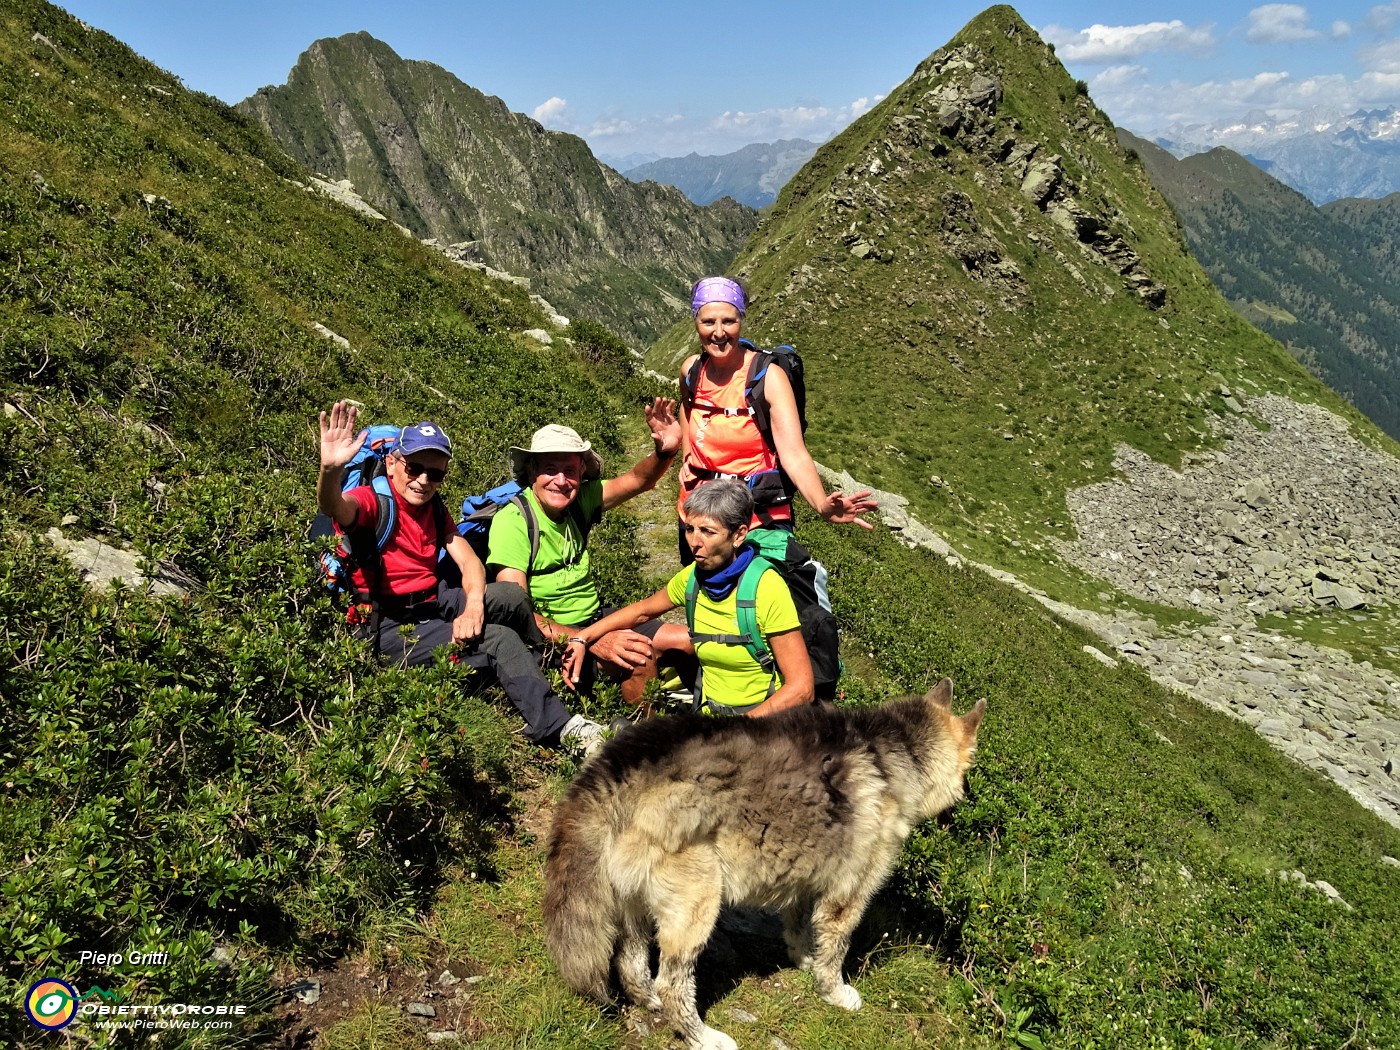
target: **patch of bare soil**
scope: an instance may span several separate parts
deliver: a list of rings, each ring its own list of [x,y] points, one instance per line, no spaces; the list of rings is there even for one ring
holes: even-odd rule
[[[330,968],[302,976],[285,986],[290,999],[279,1011],[283,1032],[279,1046],[302,1049],[315,1046],[319,1036],[340,1022],[362,1011],[369,1004],[387,1007],[428,1033],[454,1033],[463,1042],[475,1041],[485,1034],[486,1026],[471,1011],[471,991],[486,975],[471,972],[470,965],[434,961],[425,966],[406,967],[392,964],[385,968],[375,967],[363,958],[343,961]]]
[[[478,1042],[488,1031],[488,1025],[472,1011],[473,989],[487,977],[483,967],[457,958],[449,962],[440,954],[426,963],[400,963],[391,948],[385,965],[377,963],[362,954],[311,972],[284,972],[279,983],[286,999],[276,1013],[281,1034],[275,1045],[288,1050],[312,1050],[329,1029],[373,1006],[384,1008],[418,1028],[431,1040],[435,1035],[446,1044]],[[502,834],[543,842],[547,835],[555,803],[545,771],[531,767],[519,773],[510,827],[502,830]]]

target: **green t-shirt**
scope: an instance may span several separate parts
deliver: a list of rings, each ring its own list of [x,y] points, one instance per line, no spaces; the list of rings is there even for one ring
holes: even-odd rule
[[[760,703],[767,698],[770,675],[754,660],[743,646],[703,642],[697,648],[697,656],[703,668],[703,699],[721,706],[745,706]],[[778,571],[767,571],[760,578],[755,598],[757,623],[764,637],[800,628],[798,615],[788,588]],[[698,634],[738,634],[737,603],[737,585],[724,600],[716,602],[701,587],[696,596],[694,631]],[[684,606],[687,587],[695,566],[689,566],[672,577],[667,586],[667,597],[678,606]],[[779,674],[776,686],[781,686],[782,680]]]
[[[538,612],[561,624],[582,625],[592,618],[599,608],[599,594],[591,579],[590,559],[574,515],[568,512],[560,522],[553,521],[543,510],[533,492],[527,488],[524,494],[535,514],[539,527],[539,547],[532,573],[529,568],[529,535],[523,515],[515,505],[507,505],[496,513],[491,523],[487,562],[491,567],[515,569],[527,575],[531,600]],[[582,482],[577,499],[583,520],[595,520],[602,507],[602,480]],[[548,570],[561,565],[565,566],[553,572]]]

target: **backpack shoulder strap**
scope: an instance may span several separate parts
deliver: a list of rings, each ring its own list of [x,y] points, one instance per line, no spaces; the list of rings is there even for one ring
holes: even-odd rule
[[[688,631],[694,640],[695,628],[695,608],[698,591],[698,580],[694,565],[692,564],[689,578],[686,585],[685,600],[686,621]]]
[[[777,571],[775,565],[760,557],[755,557],[741,577],[737,588],[736,608],[739,631],[744,640],[744,647],[760,666],[771,670],[774,660],[771,651],[759,628],[756,611],[756,599],[759,582],[767,571]]]
[[[522,491],[511,497],[509,503],[517,508],[525,522],[529,543],[529,555],[526,574],[527,578],[533,573],[535,562],[539,552],[540,540],[540,532],[539,523],[532,507]]]
[[[695,631],[695,609],[699,585],[694,570],[687,583],[686,596],[687,627],[693,644],[704,642],[742,646],[761,667],[776,674],[775,661],[758,625],[756,611],[756,597],[759,581],[765,572],[776,569],[774,565],[756,556],[742,574],[736,589],[736,617],[739,634],[734,635],[700,634]]]
[[[452,532],[449,513],[445,503],[439,494],[434,494],[432,505],[436,532],[436,546],[440,554],[444,550]]]
[[[397,504],[393,497],[387,476],[380,475],[368,482],[376,499],[376,520],[373,528],[358,524],[343,534],[342,548],[349,560],[359,567],[363,573],[370,600],[376,600],[383,589],[383,552],[389,544],[397,525]]]
[[[398,508],[391,491],[388,477],[384,475],[377,475],[369,483],[375,494],[377,505],[377,519],[374,534],[376,552],[383,553],[397,525]]]
[[[706,353],[702,350],[697,356],[695,361],[685,376],[681,385],[682,403],[685,408],[689,409],[694,405],[696,392],[701,372],[706,361]]]
[[[775,359],[772,351],[751,346],[754,352],[745,386],[745,401],[748,406],[750,414],[768,448],[776,453],[776,447],[772,433],[767,401],[764,392],[764,382]]]

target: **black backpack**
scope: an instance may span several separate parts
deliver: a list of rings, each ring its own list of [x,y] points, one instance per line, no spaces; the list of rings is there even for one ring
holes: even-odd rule
[[[776,568],[787,584],[798,614],[802,636],[812,667],[816,699],[834,701],[842,668],[839,652],[839,631],[827,590],[827,571],[793,535],[781,529],[756,529],[749,532],[748,542],[757,549],[759,556]]]

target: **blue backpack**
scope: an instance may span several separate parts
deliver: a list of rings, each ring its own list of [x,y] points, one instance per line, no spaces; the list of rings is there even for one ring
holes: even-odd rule
[[[571,561],[542,570],[534,568],[540,544],[540,527],[532,506],[524,496],[524,490],[516,481],[510,480],[480,495],[470,495],[463,500],[461,518],[456,531],[467,540],[483,564],[487,564],[489,547],[489,530],[497,512],[510,504],[516,506],[525,521],[529,543],[529,558],[527,575],[547,575],[575,562]],[[581,542],[576,558],[580,558],[587,544],[588,535],[599,516],[590,521],[585,519],[576,499],[568,509],[580,534]]]
[[[398,510],[386,471],[387,456],[396,450],[401,427],[383,424],[367,428],[360,450],[344,468],[341,480],[342,493],[367,484],[374,490],[378,511],[374,528],[358,527],[345,534],[326,514],[318,513],[311,526],[312,538],[337,534],[342,539],[334,550],[323,552],[318,559],[324,590],[334,597],[352,596],[358,600],[373,602],[382,596],[382,555],[398,525]],[[433,497],[440,557],[448,531],[447,510],[440,498]],[[362,569],[370,592],[357,591],[352,583],[355,567]]]

